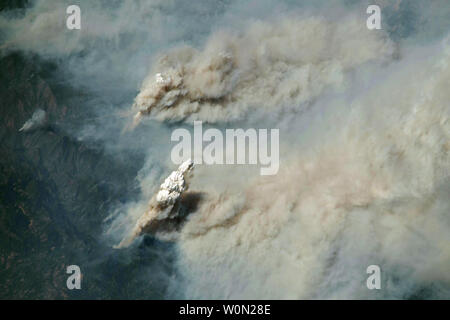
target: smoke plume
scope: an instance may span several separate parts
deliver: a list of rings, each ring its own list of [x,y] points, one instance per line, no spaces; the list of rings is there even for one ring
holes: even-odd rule
[[[268,112],[276,112],[275,108],[289,107],[301,108],[309,105],[328,88],[343,89],[349,71],[369,61],[383,62],[389,60],[395,52],[394,46],[383,32],[374,33],[369,31],[356,16],[349,16],[333,22],[320,17],[284,16],[269,22],[261,21],[253,22],[242,32],[219,31],[212,34],[201,51],[190,46],[174,49],[158,58],[135,101],[134,108],[138,110],[136,121],[148,113],[158,120],[200,120],[212,122],[240,119],[253,108],[263,109]],[[347,41],[340,41],[344,38],[352,39]]]
[[[99,114],[100,122],[79,127],[76,135],[102,143],[116,158],[130,150],[145,153],[145,163],[136,178],[141,197],[127,200],[105,221],[106,237],[113,238],[114,245],[123,239],[142,239],[147,232],[154,239],[174,241],[176,275],[164,274],[170,283],[169,298],[248,299],[297,299],[301,298],[360,299],[450,298],[450,200],[450,123],[450,82],[449,1],[373,1],[382,7],[382,30],[367,30],[366,25],[368,1],[299,1],[159,1],[81,3],[84,24],[79,35],[54,27],[65,7],[60,1],[38,1],[20,14],[0,15],[2,52],[20,50],[58,61],[70,75],[72,86],[84,88],[102,99],[85,101],[85,109]],[[197,166],[189,182],[189,192],[177,191],[176,201],[163,208],[174,208],[183,200],[184,212],[176,211],[174,222],[147,229],[148,222],[168,212],[158,207],[159,186],[170,171],[170,132],[177,125],[191,128],[192,120],[202,120],[223,130],[226,126],[254,126],[280,129],[280,169],[277,175],[261,177],[251,166]],[[382,290],[368,290],[366,267],[377,264],[382,270]],[[130,119],[109,119],[105,115],[126,110],[136,113],[135,123],[144,122],[134,130],[119,134]]]

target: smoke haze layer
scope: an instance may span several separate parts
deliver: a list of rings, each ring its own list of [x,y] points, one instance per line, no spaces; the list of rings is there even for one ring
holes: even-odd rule
[[[366,27],[366,2],[354,4],[350,1],[279,2],[261,0],[247,3],[230,1],[201,1],[193,3],[174,1],[136,1],[129,5],[116,1],[81,4],[86,28],[77,36],[54,29],[54,22],[64,23],[65,2],[36,1],[24,12],[0,16],[2,52],[17,50],[57,60],[71,76],[72,85],[84,88],[102,99],[85,101],[84,109],[93,111],[100,119],[93,124],[83,123],[73,132],[79,138],[98,141],[116,157],[131,150],[144,153],[146,162],[136,178],[140,199],[128,199],[105,220],[105,239],[115,245],[132,231],[169,172],[175,168],[170,159],[170,132],[178,125],[191,129],[192,120],[202,120],[223,130],[226,126],[254,126],[280,129],[280,170],[276,176],[260,177],[257,169],[247,166],[196,166],[188,191],[202,195],[198,205],[174,231],[151,234],[158,239],[174,241],[176,275],[153,272],[171,285],[166,297],[212,299],[297,299],[450,298],[450,202],[448,198],[450,190],[450,123],[450,49],[448,29],[450,6],[446,1],[374,1],[383,8],[382,30],[369,31]],[[377,264],[382,270],[382,290],[368,290],[366,267]],[[119,112],[127,114],[139,113],[143,124],[118,136],[132,119],[113,117]],[[31,33],[23,33],[31,26]]]

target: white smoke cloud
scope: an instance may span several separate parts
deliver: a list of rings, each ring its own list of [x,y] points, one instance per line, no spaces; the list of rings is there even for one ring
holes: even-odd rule
[[[138,110],[137,121],[143,114],[149,114],[160,120],[200,120],[212,122],[241,119],[250,108],[264,109],[273,112],[273,108],[280,108],[288,106],[300,107],[310,104],[327,88],[342,89],[345,85],[347,74],[351,69],[370,61],[384,62],[390,60],[395,51],[394,46],[383,32],[370,32],[355,14],[332,22],[319,17],[305,17],[293,15],[281,17],[273,21],[259,21],[251,23],[245,30],[239,33],[222,31],[212,34],[201,51],[191,47],[177,48],[159,58],[143,85],[140,93],[136,98],[134,107]],[[340,40],[347,37],[347,41]]]

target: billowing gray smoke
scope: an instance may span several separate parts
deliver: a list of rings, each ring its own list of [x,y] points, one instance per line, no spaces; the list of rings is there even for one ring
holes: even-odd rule
[[[142,193],[141,201],[130,201],[112,221],[108,234],[119,240],[131,233],[141,217],[152,210],[152,199],[170,169],[174,168],[169,159],[170,135],[165,124],[174,120],[189,127],[192,120],[202,120],[218,126],[244,124],[280,129],[280,169],[278,175],[262,177],[253,168],[237,166],[197,166],[189,184],[190,191],[204,196],[176,229],[152,231],[154,237],[176,240],[178,276],[172,278],[173,296],[187,298],[409,298],[425,292],[431,297],[450,298],[450,200],[450,123],[450,47],[447,34],[450,8],[447,1],[375,1],[383,7],[383,30],[367,31],[365,5],[345,5],[338,1],[296,5],[268,1],[230,3],[214,12],[212,4],[193,5],[196,10],[175,14],[178,2],[137,2],[128,9],[124,6],[113,6],[104,11],[90,5],[90,15],[103,18],[118,45],[112,48],[101,28],[93,28],[63,47],[57,34],[46,47],[16,36],[7,45],[51,56],[62,57],[70,50],[69,69],[98,92],[110,92],[110,80],[117,92],[125,91],[137,120],[156,119],[160,122],[147,121],[128,135],[142,143],[130,144],[149,153],[146,164],[138,176]],[[382,270],[382,290],[367,290],[366,267],[377,264]],[[8,32],[13,35],[28,21],[24,18],[8,24]],[[142,12],[151,12],[150,20],[155,29],[133,24],[132,16],[142,23],[146,20]],[[96,138],[112,126],[106,120],[91,133]],[[34,19],[38,37],[49,20]],[[202,25],[195,15],[203,10],[210,13]],[[93,60],[96,74],[95,81],[86,80]],[[80,52],[85,47],[93,51],[84,58],[71,54]],[[123,29],[111,20],[114,12],[119,21],[127,21]],[[38,1],[34,10],[46,11],[44,1]],[[112,68],[102,67],[101,56],[111,63]],[[128,77],[136,90],[142,82],[140,91],[129,90]],[[117,142],[102,138],[107,147]],[[107,44],[92,44],[98,38]],[[121,78],[124,88],[113,81]],[[26,17],[33,18],[33,8]],[[128,39],[123,30],[130,30]]]

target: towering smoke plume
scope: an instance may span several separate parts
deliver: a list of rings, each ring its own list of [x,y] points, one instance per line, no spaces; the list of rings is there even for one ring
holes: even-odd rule
[[[43,127],[46,123],[46,113],[45,111],[41,109],[37,109],[33,114],[31,118],[25,122],[23,126],[19,129],[19,131],[28,132]]]
[[[193,168],[193,163],[191,160],[187,160],[181,164],[177,170],[172,172],[161,185],[159,190],[155,197],[150,200],[147,211],[140,217],[130,235],[122,240],[116,248],[121,248],[130,245],[135,238],[145,233],[155,233],[163,224],[169,220],[173,220],[178,217],[183,209],[180,204],[180,200],[183,193],[188,189],[188,185],[186,181],[187,176]]]

